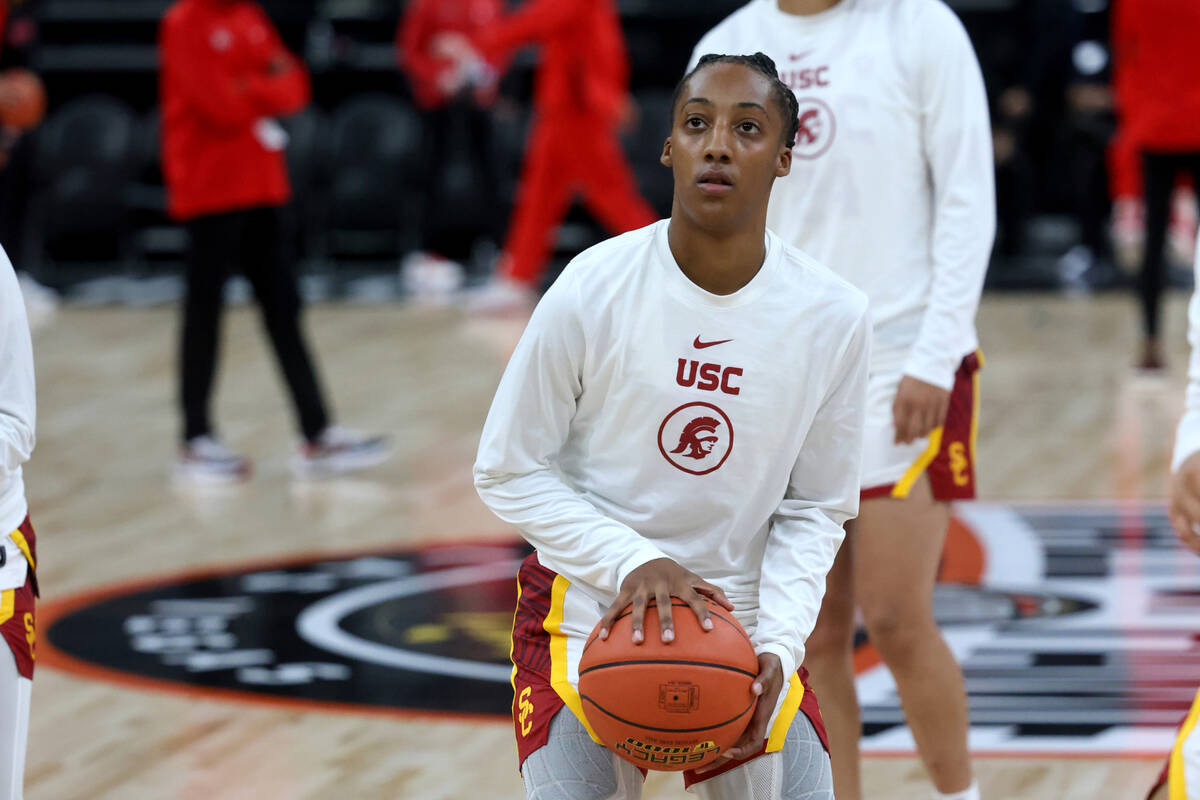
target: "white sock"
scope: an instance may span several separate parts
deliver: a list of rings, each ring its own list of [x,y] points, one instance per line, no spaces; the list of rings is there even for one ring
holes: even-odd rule
[[[980,790],[977,781],[973,781],[968,788],[958,792],[948,793],[940,793],[935,789],[933,793],[934,800],[981,800]]]

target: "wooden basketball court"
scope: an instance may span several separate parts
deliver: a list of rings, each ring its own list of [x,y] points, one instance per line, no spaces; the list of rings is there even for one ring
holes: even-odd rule
[[[292,484],[285,465],[295,443],[290,411],[253,313],[237,309],[227,316],[217,414],[224,438],[257,459],[257,474],[245,487],[204,491],[176,489],[167,478],[178,424],[174,408],[176,319],[173,309],[66,309],[35,338],[39,385],[39,443],[26,477],[39,541],[43,609],[84,592],[172,573],[314,554],[394,548],[442,540],[508,541],[512,535],[477,500],[469,478],[479,430],[520,323],[468,320],[451,310],[349,305],[316,307],[306,317],[338,416],[345,425],[394,435],[399,453],[389,464],[360,476],[318,484]],[[514,800],[523,796],[509,726],[501,721],[278,702],[154,687],[79,666],[43,645],[35,684],[26,780],[29,800],[393,798]],[[1173,298],[1167,313],[1171,378],[1159,381],[1134,380],[1128,367],[1137,337],[1133,301],[1121,296],[1071,299],[1041,295],[992,295],[979,313],[986,358],[979,444],[981,496],[991,502],[1163,498],[1174,423],[1181,410],[1186,357],[1183,298]],[[986,799],[1142,798],[1162,759],[1134,751],[1127,755],[986,757],[975,762]],[[865,796],[883,800],[929,796],[922,768],[912,756],[889,755],[865,761]],[[645,798],[685,798],[677,776],[657,774],[648,779]]]

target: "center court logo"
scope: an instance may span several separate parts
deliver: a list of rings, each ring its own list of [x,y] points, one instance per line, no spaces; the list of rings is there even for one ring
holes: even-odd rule
[[[515,705],[518,724],[531,730],[536,698],[512,694],[509,634],[517,589],[514,575],[530,548],[519,540],[491,539],[342,555],[326,554],[166,576],[48,601],[39,611],[39,666],[139,686],[318,710],[340,709],[405,715],[413,711],[481,715],[510,726]],[[1079,753],[1095,758],[1111,754],[1159,756],[1170,748],[1177,725],[1191,704],[1200,670],[1200,560],[1182,551],[1159,504],[1012,506],[971,503],[957,506],[934,597],[934,613],[964,670],[976,753]],[[893,681],[864,645],[856,655],[865,752],[912,754],[915,749]],[[684,682],[659,685],[658,706],[678,713],[704,699]],[[726,420],[712,408],[689,403],[672,422],[672,450],[687,423],[701,416],[718,419],[718,436],[726,432]]]
[[[695,475],[704,475],[719,469],[728,457],[732,449],[734,435],[732,425],[727,415],[715,405],[705,402],[692,402],[679,407],[666,416],[657,434],[660,452],[671,464],[682,471]]]

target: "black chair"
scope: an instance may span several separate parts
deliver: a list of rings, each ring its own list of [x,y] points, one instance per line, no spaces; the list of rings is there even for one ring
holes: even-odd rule
[[[57,110],[38,131],[27,235],[32,259],[39,264],[48,256],[55,263],[66,261],[91,264],[102,269],[105,262],[128,261],[130,254],[128,194],[139,166],[137,126],[134,113],[123,103],[109,96],[91,95],[75,99]]]
[[[188,237],[183,226],[169,218],[166,207],[166,194],[162,169],[161,115],[156,107],[143,115],[139,122],[136,138],[133,172],[134,177],[127,194],[132,232],[132,256],[139,270],[146,273],[162,270],[169,272],[180,272]]]
[[[281,121],[289,137],[286,154],[292,197],[290,216],[294,231],[293,246],[300,262],[305,263],[322,260],[322,199],[327,193],[329,182],[328,164],[330,145],[328,120],[319,109],[311,107]]]
[[[325,252],[335,258],[395,258],[415,245],[420,225],[422,200],[415,188],[421,186],[425,167],[422,163],[421,126],[416,114],[393,96],[371,93],[355,97],[342,104],[334,114],[331,128],[329,157],[330,183],[327,195]]]

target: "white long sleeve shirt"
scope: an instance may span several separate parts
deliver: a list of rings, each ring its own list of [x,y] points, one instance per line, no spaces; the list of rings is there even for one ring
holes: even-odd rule
[[[23,298],[12,266],[5,252],[0,247],[0,537],[5,537],[19,526],[28,513],[21,465],[30,458],[35,442],[36,401],[33,358],[30,333]],[[20,552],[10,541],[6,540],[9,555]],[[4,584],[1,589],[13,588]]]
[[[881,369],[896,370],[949,390],[962,357],[979,346],[974,321],[995,232],[995,202],[991,134],[984,83],[972,46],[959,20],[941,0],[843,0],[825,12],[806,16],[783,13],[775,0],[752,0],[704,36],[694,50],[692,67],[704,53],[768,54],[798,98],[801,125],[790,175],[775,182],[767,225],[790,244],[800,248],[868,294],[873,318],[875,360]]]
[[[484,428],[473,475],[483,501],[538,549],[539,560],[607,607],[630,572],[648,561],[667,556],[725,590],[759,651],[778,654],[787,675],[800,663],[824,593],[824,580],[843,537],[842,524],[857,513],[870,328],[865,295],[768,232],[766,261],[753,279],[736,293],[718,297],[699,288],[680,271],[667,242],[667,220],[594,246],[573,260],[537,306],[500,383]]]
[[[1178,428],[1174,455],[1172,461],[1172,472],[1177,471],[1182,462],[1194,453],[1200,450],[1200,236],[1198,236],[1198,247],[1194,270],[1197,289],[1193,292],[1188,309],[1188,340],[1191,348],[1185,404],[1185,411]]]

